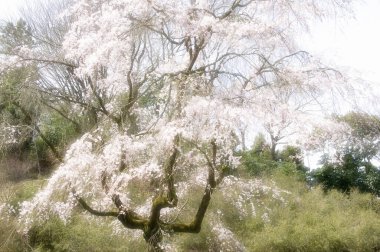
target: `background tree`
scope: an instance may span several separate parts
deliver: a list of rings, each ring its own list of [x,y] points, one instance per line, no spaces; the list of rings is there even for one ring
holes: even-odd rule
[[[3,37],[9,40],[15,40],[17,44],[10,46],[8,51],[3,53],[15,57],[15,63],[20,64],[33,64],[38,72],[38,79],[33,88],[36,93],[39,101],[47,110],[60,116],[69,123],[75,126],[74,128],[77,134],[82,133],[97,124],[98,118],[98,113],[102,113],[100,106],[101,99],[106,99],[102,93],[98,93],[96,88],[92,89],[90,93],[85,87],[86,83],[86,79],[79,78],[73,74],[75,63],[64,59],[62,48],[62,42],[70,24],[71,20],[67,18],[57,18],[61,12],[70,6],[70,1],[48,0],[50,1],[37,1],[32,4],[26,5],[21,12],[21,16],[23,21],[28,28],[26,33],[33,41],[33,47],[22,46],[15,36],[10,33],[3,33]]]
[[[379,159],[380,141],[380,118],[377,116],[360,112],[351,112],[347,114],[342,116],[334,116],[338,122],[346,123],[351,129],[349,142],[347,144],[347,148],[361,156],[362,160],[369,162],[374,159]]]
[[[295,175],[302,180],[306,180],[306,175],[309,169],[304,165],[303,160],[302,152],[300,148],[293,146],[284,146],[282,150],[278,150],[276,154],[277,159],[273,159],[271,145],[267,143],[263,134],[258,134],[255,139],[252,149],[247,151],[242,151],[241,155],[242,157],[241,162],[244,167],[247,168],[250,174],[256,177],[262,177],[272,175],[277,172],[285,173],[283,174],[288,175]]]
[[[19,64],[3,70],[0,80],[0,103],[1,129],[4,146],[3,150],[10,155],[19,154],[16,157],[22,160],[29,157],[29,154],[33,153],[36,147],[36,141],[40,139],[42,143],[56,159],[61,160],[61,154],[57,149],[57,147],[46,133],[41,127],[41,120],[43,116],[43,110],[38,98],[39,94],[35,90],[36,84],[39,78],[36,64]],[[23,20],[19,20],[16,24],[8,23],[1,29],[0,46],[2,52],[6,54],[11,53],[24,47],[31,48],[35,45],[30,33],[30,28]],[[36,161],[39,168],[43,160],[41,151],[41,157]]]
[[[376,161],[379,154],[379,137],[380,121],[378,117],[373,115],[357,112],[351,112],[345,115],[334,115],[333,119],[336,123],[335,127],[328,127],[316,131],[315,134],[326,136],[321,138],[325,146],[330,144],[330,155],[326,154],[321,160],[322,167],[312,172],[312,177],[316,182],[321,184],[325,190],[336,189],[348,193],[355,188],[362,192],[370,192],[378,195],[380,188],[379,180],[380,176],[380,170],[370,162]],[[329,137],[332,133],[338,137],[335,139]]]
[[[349,193],[353,190],[356,189],[362,192],[369,192],[380,196],[380,173],[379,169],[369,162],[363,160],[359,153],[354,153],[345,153],[341,160],[343,161],[334,163],[327,160],[322,163],[322,167],[313,171],[312,176],[316,183],[321,184],[325,191],[336,189],[345,193]]]

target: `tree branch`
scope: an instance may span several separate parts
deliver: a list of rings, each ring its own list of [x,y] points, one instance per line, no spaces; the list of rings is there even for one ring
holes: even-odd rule
[[[119,215],[119,213],[117,212],[104,212],[96,210],[95,210],[88,205],[83,198],[80,197],[74,194],[76,198],[80,204],[85,210],[94,215],[99,216],[103,216],[118,217]]]
[[[213,157],[211,162],[208,158],[207,164],[208,162],[208,176],[206,185],[203,196],[194,219],[190,224],[177,223],[169,224],[162,224],[163,228],[168,231],[174,232],[195,233],[199,233],[201,229],[201,225],[203,221],[204,217],[209,205],[213,191],[217,185],[215,177],[215,168],[213,164],[215,162],[216,152],[217,150],[215,141],[211,141],[212,149],[212,155]]]
[[[159,226],[160,216],[160,211],[164,208],[168,207],[172,208],[177,206],[178,200],[175,189],[174,184],[174,177],[173,171],[178,153],[177,146],[179,142],[179,136],[177,135],[174,140],[174,150],[172,154],[169,158],[165,165],[165,180],[167,187],[167,193],[165,196],[161,194],[154,198],[148,225],[151,230],[153,230]]]
[[[144,231],[146,229],[148,222],[149,221],[145,219],[133,211],[125,208],[120,199],[119,195],[114,194],[116,195],[113,195],[112,199],[114,203],[119,210],[119,212],[117,216],[118,220],[126,227],[132,229],[139,229]]]

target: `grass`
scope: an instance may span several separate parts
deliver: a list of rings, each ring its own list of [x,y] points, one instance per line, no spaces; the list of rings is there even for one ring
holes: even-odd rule
[[[380,251],[380,200],[372,195],[355,192],[348,195],[333,191],[326,194],[319,188],[308,188],[305,183],[300,181],[294,176],[288,176],[283,173],[276,173],[264,179],[265,184],[275,184],[280,188],[291,192],[284,194],[285,203],[273,198],[270,194],[257,193],[255,201],[256,215],[241,216],[238,208],[226,200],[222,193],[223,188],[219,188],[215,193],[201,230],[200,234],[175,234],[163,239],[179,251],[219,251],[221,244],[212,230],[216,222],[222,222],[224,227],[232,231],[247,251]],[[147,247],[143,238],[137,239],[124,235],[115,235],[109,224],[109,220],[101,217],[88,218],[78,211],[66,226],[56,217],[41,225],[33,227],[27,237],[16,233],[17,219],[17,212],[9,218],[0,219],[0,251],[111,251],[146,251]],[[17,206],[19,202],[31,198],[39,188],[44,185],[45,180],[26,180],[18,183],[10,182],[1,186],[1,200]],[[192,192],[186,202],[190,209],[196,209],[199,203],[201,191]],[[192,219],[194,212],[187,210],[181,214],[180,219],[186,222]],[[267,218],[262,217],[266,214]]]
[[[107,251],[111,252],[132,251],[144,251],[146,247],[144,241],[132,240],[122,236],[113,234],[113,232],[110,226],[97,222],[97,219],[87,219],[80,215],[76,215],[69,224],[65,225],[59,219],[53,218],[46,223],[40,226],[35,226],[29,233],[28,244],[32,247],[32,251],[54,251],[61,252],[89,251],[100,252]]]
[[[296,186],[292,188],[294,193],[289,196],[287,205],[283,207],[272,208],[269,218],[270,221],[266,223],[259,217],[247,219],[238,231],[239,235],[249,251],[380,251],[380,200],[369,194],[362,194],[355,192],[349,196],[335,191],[325,194],[321,188],[314,188],[306,192],[303,187]]]

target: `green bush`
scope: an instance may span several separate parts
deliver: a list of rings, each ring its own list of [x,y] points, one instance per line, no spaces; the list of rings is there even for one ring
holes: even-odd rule
[[[120,235],[113,234],[113,232],[109,225],[104,223],[96,223],[100,219],[88,220],[81,215],[76,215],[66,226],[59,218],[52,218],[42,225],[35,226],[29,231],[28,244],[32,249],[34,251],[54,251],[61,252],[91,251],[98,252],[108,251],[112,252],[123,251],[145,251],[146,249],[145,241],[136,241]],[[104,218],[100,220],[103,222]]]
[[[336,191],[332,191],[326,195],[321,189],[317,188],[301,195],[293,194],[286,206],[272,209],[268,222],[263,224],[260,217],[253,218],[247,221],[241,228],[241,237],[249,251],[375,251],[380,248],[380,216],[378,210],[378,203],[372,203],[379,200],[370,195],[354,192],[349,197]]]
[[[78,136],[74,125],[59,115],[53,114],[55,113],[51,113],[46,116],[42,119],[40,129],[41,133],[34,142],[34,151],[31,152],[31,159],[35,159],[39,161],[42,166],[48,166],[45,168],[50,168],[51,165],[57,157],[54,157],[51,148],[53,146],[60,155],[63,154],[67,146],[74,138]],[[51,146],[48,145],[48,143],[52,145]]]
[[[20,203],[33,197],[36,192],[40,189],[45,182],[42,178],[38,180],[29,180],[23,181],[12,186],[13,196],[11,200],[8,203],[13,206],[17,209]]]
[[[3,216],[1,217],[0,218],[0,251],[8,252],[20,252],[27,251],[27,248],[22,235],[17,232],[16,227],[16,219],[12,217],[6,218],[2,218]]]
[[[352,152],[345,154],[342,158],[342,162],[331,162],[326,160],[321,168],[315,170],[310,174],[316,183],[321,184],[325,191],[336,189],[345,193],[350,193],[351,190],[356,189],[362,192],[369,192],[374,194],[380,196],[380,170],[369,162],[364,160],[360,155],[356,155],[357,153]]]
[[[203,226],[200,233],[196,234],[180,234],[173,237],[174,238],[179,239],[177,243],[180,251],[208,251],[210,246],[210,239],[209,241],[210,233],[210,229],[208,225],[203,224]]]
[[[253,176],[258,177],[262,177],[269,176],[279,171],[289,176],[296,176],[299,180],[305,181],[307,176],[308,168],[304,166],[300,148],[292,146],[286,146],[282,151],[277,151],[276,156],[277,158],[274,160],[271,154],[271,147],[266,141],[263,135],[259,134],[256,138],[253,145],[252,149],[244,152],[240,152],[242,164],[243,168],[247,169],[249,173]]]
[[[253,176],[262,176],[270,174],[277,168],[277,161],[273,160],[271,154],[270,147],[266,141],[264,135],[259,134],[255,139],[253,146],[251,150],[245,151],[240,153],[241,157],[242,164],[249,172]]]
[[[2,212],[0,218],[0,251],[10,252],[25,251],[29,250],[24,236],[17,231],[17,217],[19,208],[19,204],[23,201],[31,198],[44,183],[44,180],[27,180],[22,182],[14,183],[7,181],[3,181],[4,183],[0,184],[0,204],[7,203],[15,211],[11,212]]]

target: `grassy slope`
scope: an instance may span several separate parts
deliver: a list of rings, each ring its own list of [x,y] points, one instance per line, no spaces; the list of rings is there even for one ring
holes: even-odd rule
[[[291,177],[278,174],[268,180],[275,181],[278,186],[291,192],[285,196],[285,204],[279,204],[267,197],[262,199],[265,204],[257,207],[258,214],[262,209],[267,209],[269,219],[264,217],[260,214],[252,215],[237,219],[238,213],[225,203],[221,195],[216,193],[213,201],[212,208],[201,233],[196,235],[175,235],[168,239],[181,251],[205,251],[210,250],[219,251],[221,242],[216,241],[210,233],[212,229],[212,214],[216,208],[226,211],[222,219],[224,225],[234,232],[247,251],[380,251],[380,200],[368,194],[353,193],[349,196],[333,191],[325,195],[318,187],[310,190],[302,183]],[[128,251],[145,250],[143,239],[137,240],[112,234],[112,229],[106,225],[99,224],[97,219],[86,219],[80,214],[76,215],[71,222],[66,226],[60,221],[54,218],[42,226],[34,228],[28,237],[18,235],[15,229],[17,214],[12,217],[0,219],[0,251]],[[18,202],[29,198],[44,184],[44,180],[30,180],[14,183],[2,184],[2,199],[16,206]]]

